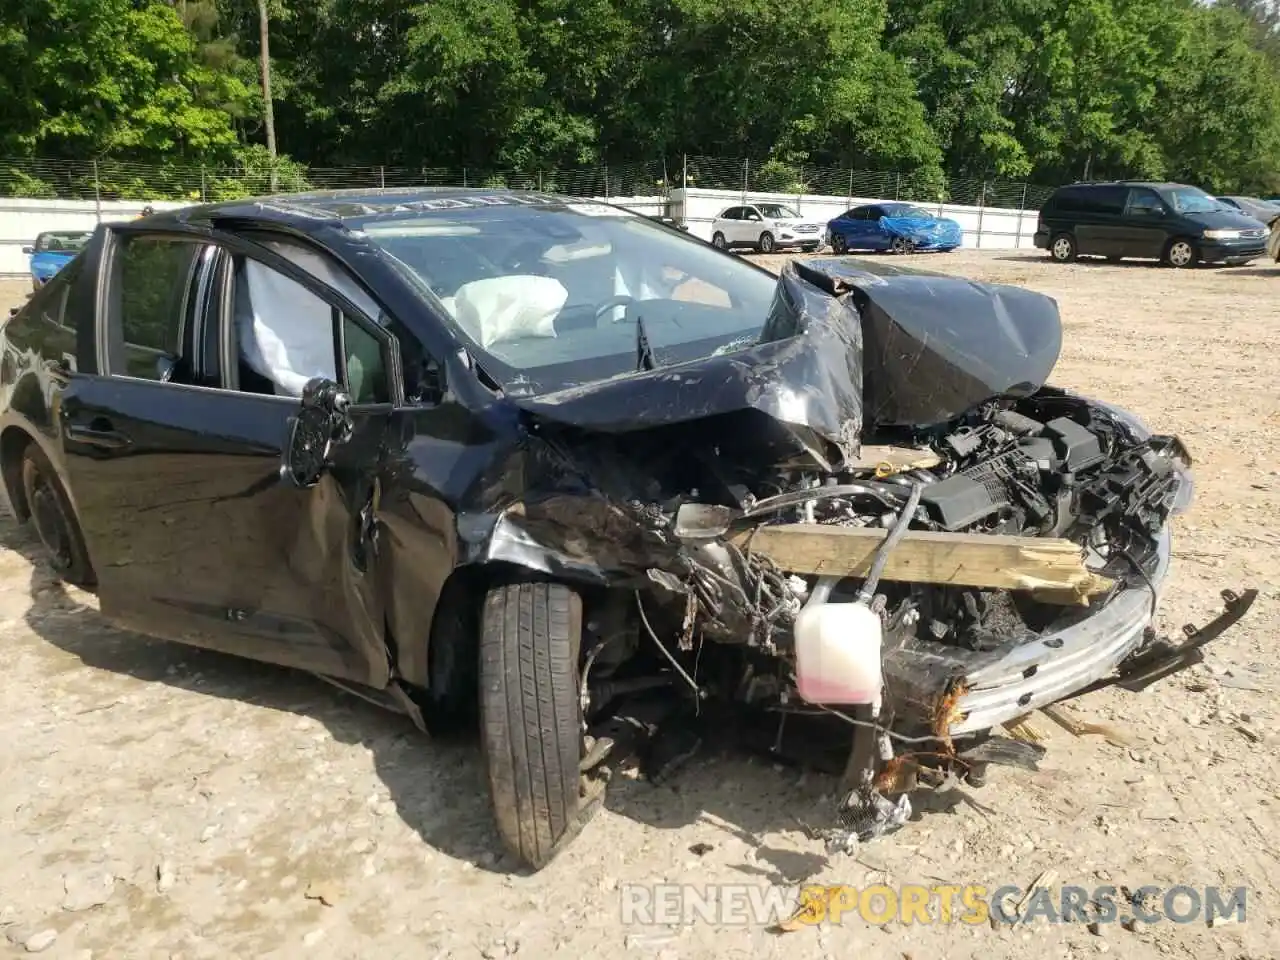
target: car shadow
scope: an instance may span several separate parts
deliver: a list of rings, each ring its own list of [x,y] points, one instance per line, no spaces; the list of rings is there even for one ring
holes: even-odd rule
[[[1128,259],[1117,261],[1111,261],[1101,257],[1083,256],[1072,262],[1075,266],[1092,267],[1127,268],[1136,269],[1140,268],[1149,269],[1161,266],[1158,260]],[[998,261],[1055,265],[1054,261],[1045,253],[1038,254],[1016,254],[999,256],[992,258]]]
[[[31,564],[27,625],[42,639],[91,667],[143,681],[310,718],[321,723],[337,743],[365,748],[400,817],[432,847],[448,856],[472,862],[481,869],[500,869],[500,842],[484,804],[475,803],[486,789],[478,748],[464,737],[452,741],[427,738],[419,733],[406,717],[382,709],[306,673],[137,634],[111,625],[95,608],[76,599],[87,596],[65,586],[51,574],[35,536],[6,517],[0,521],[0,546],[22,554]]]
[[[1274,264],[1269,266],[1243,266],[1230,269],[1233,275],[1250,276],[1275,278],[1280,275],[1280,264]]]
[[[30,530],[6,518],[0,521],[0,546],[21,554],[31,563],[27,624],[39,637],[91,667],[140,680],[307,717],[320,722],[337,742],[366,748],[398,814],[430,847],[485,871],[502,874],[523,872],[504,851],[490,812],[481,754],[475,732],[451,739],[433,739],[418,733],[407,718],[380,708],[306,673],[149,637],[115,627],[52,575]],[[798,883],[823,870],[828,860],[803,841],[810,828],[833,825],[839,778],[809,763],[785,761],[765,748],[744,748],[741,730],[716,722],[700,723],[703,747],[671,776],[657,784],[623,775],[613,777],[604,802],[608,811],[662,831],[696,826],[692,857],[725,842],[747,845],[753,853],[732,869],[778,883]],[[762,739],[768,743],[773,727],[766,728]]]

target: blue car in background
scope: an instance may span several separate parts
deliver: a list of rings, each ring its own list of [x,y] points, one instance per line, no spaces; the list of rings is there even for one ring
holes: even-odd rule
[[[829,222],[827,228],[829,241],[836,255],[855,250],[887,251],[899,254],[927,250],[947,252],[961,245],[963,234],[960,224],[954,220],[937,217],[920,207],[908,203],[890,202],[855,207]]]
[[[38,290],[45,284],[64,266],[77,256],[90,239],[91,232],[77,230],[73,231],[49,231],[40,233],[37,237],[34,246],[23,246],[23,253],[31,257],[30,264],[33,290]]]

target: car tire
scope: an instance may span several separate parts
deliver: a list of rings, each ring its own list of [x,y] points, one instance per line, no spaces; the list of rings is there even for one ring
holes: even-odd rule
[[[831,241],[833,252],[837,255],[845,255],[848,251],[847,241],[843,234],[834,234]]]
[[[776,244],[772,233],[765,231],[760,236],[757,243],[757,251],[763,254],[772,254],[775,250]]]
[[[540,870],[577,834],[598,807],[598,797],[584,804],[580,793],[583,740],[579,686],[582,609],[580,595],[563,584],[537,581],[502,585],[489,590],[484,601],[480,643],[480,712],[483,750],[496,826],[505,846],[527,866]]]
[[[21,467],[22,492],[34,529],[44,549],[50,566],[60,579],[80,587],[92,588],[97,582],[79,524],[69,499],[53,466],[42,450],[32,441],[23,451]]]
[[[725,236],[722,232],[717,231],[713,234],[712,241],[712,245],[718,249],[723,250],[727,250],[727,244]]]
[[[1200,258],[1199,252],[1194,242],[1184,237],[1175,237],[1167,244],[1161,261],[1166,265],[1175,268],[1186,268],[1195,266]]]
[[[1067,263],[1074,262],[1077,257],[1077,247],[1073,235],[1064,232],[1055,235],[1050,241],[1049,250],[1052,259],[1060,263]]]
[[[914,244],[908,238],[902,237],[894,237],[891,242],[889,250],[892,254],[899,255],[909,254],[914,252]]]

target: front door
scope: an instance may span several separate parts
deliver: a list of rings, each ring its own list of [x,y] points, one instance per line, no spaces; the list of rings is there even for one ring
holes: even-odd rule
[[[113,230],[104,257],[106,295],[98,313],[99,375],[75,379],[63,394],[59,417],[69,474],[106,617],[141,631],[252,658],[382,686],[388,675],[372,518],[391,407],[387,373],[396,356],[389,336],[347,298],[290,263],[228,237],[217,243],[126,226]],[[300,371],[332,375],[352,390],[353,365],[359,368],[352,409],[355,428],[350,441],[336,448],[333,466],[313,488],[299,489],[281,478],[280,466],[290,418],[300,407],[288,369],[281,368],[277,385],[243,358],[312,356],[327,339],[329,370]],[[255,350],[243,341],[286,310],[285,340],[314,322],[311,345],[282,342]],[[253,302],[247,269],[257,270],[259,302]]]
[[[1164,203],[1154,189],[1143,187],[1130,188],[1124,219],[1123,248],[1118,254],[1143,258],[1159,258],[1163,256],[1170,216]]]

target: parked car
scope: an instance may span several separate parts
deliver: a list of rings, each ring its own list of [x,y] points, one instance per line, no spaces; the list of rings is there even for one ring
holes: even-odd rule
[[[757,203],[730,207],[718,214],[712,225],[712,244],[721,249],[749,248],[765,254],[787,248],[798,248],[808,252],[816,251],[822,242],[822,222],[801,216],[794,208],[778,203]]]
[[[1041,210],[1034,239],[1035,247],[1047,250],[1056,262],[1071,262],[1079,255],[1102,256],[1114,261],[1129,258],[1159,259],[1168,266],[1183,268],[1202,262],[1245,263],[1263,254],[1268,232],[1266,225],[1195,187],[1174,183],[1118,181],[1078,183],[1056,189]]]
[[[1280,216],[1280,204],[1273,202],[1253,197],[1237,196],[1220,196],[1216,198],[1226,205],[1241,211],[1251,217],[1268,226]]]
[[[857,250],[890,252],[899,254],[930,250],[949,252],[962,244],[963,232],[960,224],[952,219],[939,217],[918,206],[896,202],[864,205],[852,208],[826,224],[829,241],[836,254]]]
[[[97,593],[102,616],[142,633],[314,672],[433,731],[478,721],[498,833],[525,864],[544,865],[598,806],[607,775],[641,733],[688,737],[729,710],[759,718],[771,741],[816,723],[832,752],[886,764],[887,724],[922,749],[898,759],[977,782],[988,762],[1034,762],[1036,747],[988,740],[989,730],[1086,688],[1170,674],[1191,657],[1147,633],[1170,565],[1170,518],[1191,499],[1190,459],[1180,443],[1108,404],[1047,386],[1063,337],[1055,301],[1032,291],[836,258],[792,261],[779,276],[612,205],[515,192],[421,188],[307,194],[193,207],[98,228],[83,252],[0,327],[0,478],[13,515],[32,524],[58,574]],[[814,642],[860,645],[839,663],[857,662],[864,700],[813,690],[846,674],[832,661],[804,661]],[[897,786],[884,801],[895,825],[910,803]]]
[[[30,268],[33,290],[38,290],[81,251],[90,238],[91,232],[79,231],[48,231],[38,234],[34,244],[22,247],[22,252],[30,257]]]

